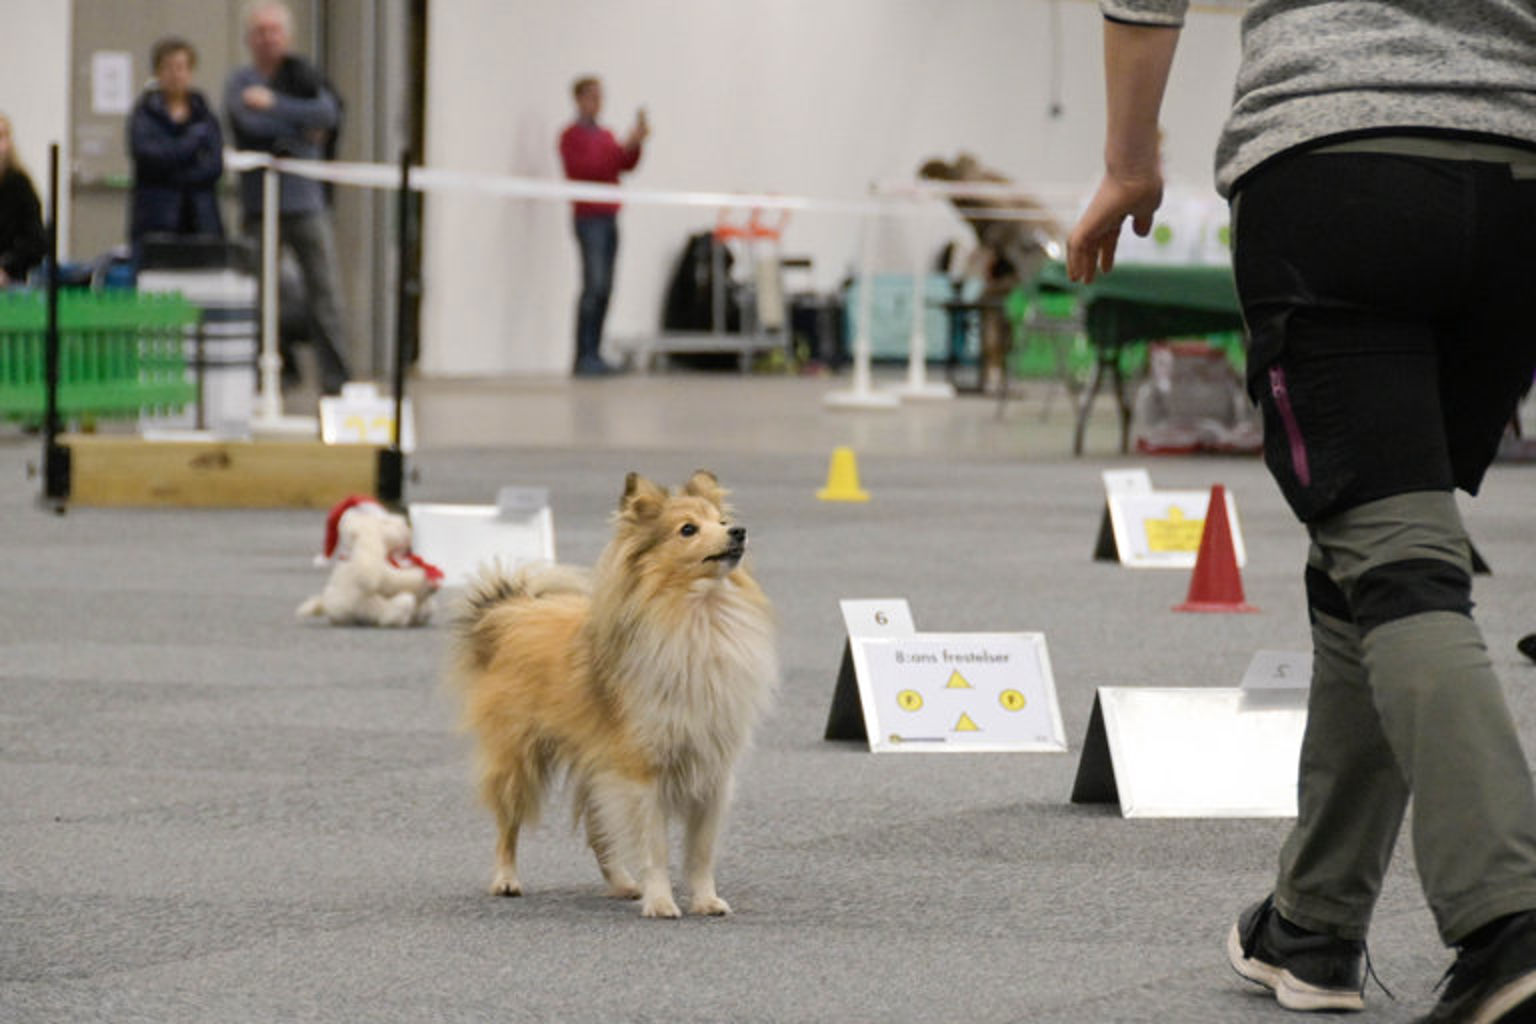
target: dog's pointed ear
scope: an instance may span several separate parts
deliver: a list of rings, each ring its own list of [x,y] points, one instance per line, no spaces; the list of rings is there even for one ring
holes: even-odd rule
[[[725,498],[729,492],[721,487],[716,476],[709,470],[700,469],[695,471],[684,487],[684,494],[701,498],[723,509],[725,505]]]
[[[653,518],[659,514],[667,496],[663,489],[638,473],[632,471],[626,475],[625,491],[620,503],[619,510],[621,514],[637,520],[644,520]]]

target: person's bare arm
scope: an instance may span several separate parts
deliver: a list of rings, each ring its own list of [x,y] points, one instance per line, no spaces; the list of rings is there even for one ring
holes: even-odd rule
[[[1112,269],[1122,223],[1130,216],[1135,233],[1144,236],[1151,230],[1153,215],[1162,200],[1163,182],[1160,163],[1158,117],[1179,34],[1178,28],[1136,25],[1106,20],[1104,24],[1107,109],[1105,173],[1091,202],[1068,237],[1068,273],[1075,280],[1091,282],[1097,273]]]

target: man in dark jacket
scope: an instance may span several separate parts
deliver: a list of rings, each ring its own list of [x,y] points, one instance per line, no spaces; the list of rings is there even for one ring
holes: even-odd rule
[[[287,6],[274,0],[251,7],[245,21],[246,40],[253,64],[235,70],[226,81],[225,108],[238,147],[305,159],[324,159],[327,144],[339,121],[340,102],[310,65],[289,53],[293,18]],[[332,223],[324,189],[320,181],[282,174],[279,189],[281,243],[292,251],[303,275],[310,316],[311,333],[324,394],[337,394],[348,378],[340,300],[340,282]],[[242,228],[247,235],[259,235],[262,213],[261,171],[241,174]],[[285,354],[285,377],[292,380],[296,370]]]

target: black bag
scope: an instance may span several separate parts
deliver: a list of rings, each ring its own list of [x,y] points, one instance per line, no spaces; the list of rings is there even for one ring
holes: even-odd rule
[[[724,244],[716,242],[712,232],[704,231],[690,235],[670,282],[663,310],[663,331],[709,331],[715,329],[713,308],[714,298],[714,246]],[[740,298],[730,283],[730,272],[734,259],[728,247],[722,250],[720,263],[724,273],[725,323],[722,327],[726,332],[739,332],[741,324]]]

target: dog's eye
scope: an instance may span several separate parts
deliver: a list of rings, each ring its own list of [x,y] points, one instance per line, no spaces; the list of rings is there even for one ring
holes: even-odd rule
[[[686,537],[691,537],[698,533],[698,527],[692,523],[685,523],[680,529],[681,536]]]

